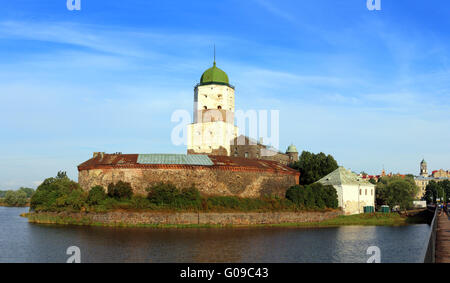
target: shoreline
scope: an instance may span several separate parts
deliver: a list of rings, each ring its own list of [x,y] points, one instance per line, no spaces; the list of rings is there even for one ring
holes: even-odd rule
[[[201,228],[257,228],[266,227],[319,228],[349,226],[401,226],[417,224],[426,224],[428,221],[428,215],[424,212],[411,216],[403,216],[396,213],[382,214],[383,213],[350,215],[348,216],[335,214],[326,216],[321,219],[310,219],[301,222],[297,221],[286,222],[280,213],[271,213],[272,217],[266,213],[260,213],[256,217],[270,217],[263,223],[254,220],[255,213],[224,214],[220,214],[220,219],[226,219],[226,221],[214,222],[214,218],[217,214],[206,213],[202,218],[208,218],[209,222],[198,221],[197,223],[182,221],[171,223],[166,221],[154,222],[145,222],[149,219],[138,221],[130,221],[125,218],[120,220],[108,218],[108,213],[103,214],[103,217],[93,217],[98,214],[87,213],[83,214],[77,213],[25,213],[20,216],[28,218],[29,223],[45,225],[64,225],[87,226],[104,227],[127,228],[147,228],[170,229]],[[172,216],[180,218],[191,216],[193,214],[184,215],[184,213],[171,213]],[[246,218],[246,221],[237,222],[233,221],[233,217],[237,217]],[[152,213],[153,216],[161,218],[164,213]],[[146,216],[139,215],[143,220]],[[277,218],[279,221],[272,221]],[[253,222],[248,221],[253,218]],[[123,215],[122,211],[119,215]]]
[[[31,205],[27,204],[23,206],[12,206],[4,203],[0,203],[0,207],[11,207],[22,208],[31,207],[29,206]]]

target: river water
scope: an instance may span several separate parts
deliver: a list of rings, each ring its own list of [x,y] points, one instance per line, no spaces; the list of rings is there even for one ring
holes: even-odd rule
[[[70,256],[66,254],[67,247],[76,246],[80,248],[82,262],[172,262],[178,263],[191,262],[228,262],[251,263],[274,262],[278,263],[299,262],[366,262],[371,255],[367,255],[367,249],[372,246],[380,247],[382,262],[421,262],[423,249],[430,226],[425,224],[395,227],[349,226],[334,228],[234,228],[212,229],[162,229],[140,228],[112,228],[29,224],[26,219],[19,216],[22,212],[27,212],[29,208],[14,208],[0,207],[0,262],[65,262]]]

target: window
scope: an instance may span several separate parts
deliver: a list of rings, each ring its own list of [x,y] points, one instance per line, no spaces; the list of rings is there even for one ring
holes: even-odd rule
[[[218,109],[221,110],[222,108],[222,106],[218,106]]]
[[[362,195],[362,189],[360,189],[359,192],[360,195]]]
[[[219,93],[218,98],[222,98],[222,95],[220,94]]]
[[[208,109],[207,106],[204,106],[204,109],[207,110]]]
[[[373,197],[373,189],[371,189],[371,194]]]
[[[248,158],[249,157],[249,153],[247,152],[245,152],[245,158]]]
[[[367,189],[365,189],[365,195],[367,195]]]

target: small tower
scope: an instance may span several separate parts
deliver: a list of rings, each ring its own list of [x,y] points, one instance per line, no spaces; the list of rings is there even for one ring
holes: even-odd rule
[[[299,159],[298,151],[297,150],[295,145],[291,144],[288,148],[286,152],[286,153],[289,157],[289,163],[291,163],[291,164],[298,161]]]
[[[427,166],[427,162],[423,159],[421,163],[420,164],[420,176],[426,177],[430,176],[428,175]]]

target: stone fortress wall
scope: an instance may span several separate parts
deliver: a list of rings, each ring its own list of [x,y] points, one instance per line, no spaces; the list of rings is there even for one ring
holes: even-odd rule
[[[250,160],[220,156],[209,156],[214,161],[214,166],[201,166],[157,164],[137,164],[137,155],[122,155],[104,154],[95,156],[79,166],[79,176],[78,181],[82,188],[87,191],[98,184],[106,189],[109,184],[120,181],[129,182],[136,194],[146,194],[146,188],[159,183],[172,183],[181,189],[193,185],[204,195],[252,197],[260,197],[266,195],[273,195],[284,197],[288,188],[299,183],[299,172],[273,161]]]

